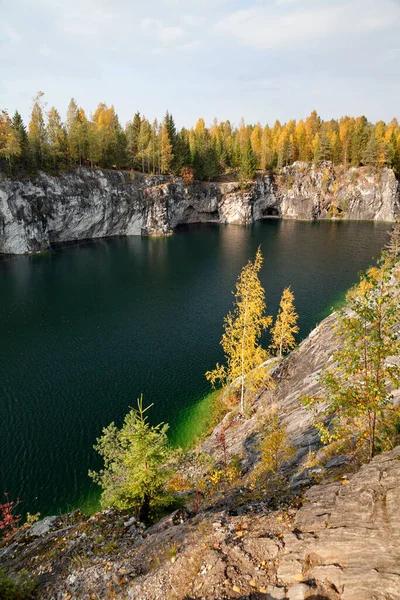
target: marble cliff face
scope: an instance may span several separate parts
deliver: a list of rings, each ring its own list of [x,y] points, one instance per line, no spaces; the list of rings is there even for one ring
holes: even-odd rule
[[[0,175],[0,252],[19,254],[45,250],[53,244],[76,240],[119,235],[165,235],[179,224],[203,222],[249,224],[257,220],[273,217],[296,219],[339,219],[393,221],[400,210],[400,188],[393,171],[389,169],[374,171],[364,168],[353,169],[334,168],[331,163],[322,163],[317,166],[297,162],[280,170],[277,175],[260,177],[243,189],[235,182],[226,183],[202,182],[187,185],[179,178],[173,179],[162,176],[131,175],[126,172],[94,170],[80,168],[72,173],[56,176],[40,173],[35,179],[13,180]]]

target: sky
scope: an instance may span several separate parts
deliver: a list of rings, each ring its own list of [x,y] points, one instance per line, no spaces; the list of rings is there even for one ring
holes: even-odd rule
[[[358,116],[363,114],[373,121],[400,118],[400,0],[146,0],[0,0],[0,109],[19,110],[28,122],[33,97],[39,90],[44,91],[48,109],[54,104],[63,117],[71,96],[91,115],[99,102],[113,104],[123,125],[137,110],[150,119],[162,117],[167,109],[172,113],[178,126],[192,126],[200,116],[209,124],[215,118],[238,123],[242,116],[249,122],[269,123],[304,118],[315,108],[325,120],[345,115]]]

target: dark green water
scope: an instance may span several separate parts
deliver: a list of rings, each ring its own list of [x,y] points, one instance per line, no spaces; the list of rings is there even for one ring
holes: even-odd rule
[[[124,415],[142,391],[146,401],[156,403],[151,412],[152,421],[169,421],[174,439],[184,439],[188,409],[210,390],[203,374],[222,358],[219,345],[223,318],[231,306],[234,283],[241,268],[261,244],[265,259],[261,277],[266,290],[268,310],[275,315],[282,288],[290,284],[295,294],[302,336],[306,335],[357,278],[357,272],[371,264],[372,256],[377,256],[386,239],[387,224],[367,223],[310,223],[273,220],[259,223],[251,228],[207,225],[180,228],[173,237],[156,239],[135,237],[104,240],[60,250],[45,256],[16,258],[0,262],[0,343],[1,367],[0,394],[0,490],[22,499],[21,512],[55,513],[87,504],[97,494],[86,472],[98,465],[92,446],[103,427],[113,420],[120,424]]]

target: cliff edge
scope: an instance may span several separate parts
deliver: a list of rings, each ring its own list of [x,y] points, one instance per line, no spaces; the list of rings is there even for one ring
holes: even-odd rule
[[[9,179],[0,175],[0,253],[20,254],[43,251],[54,245],[71,241],[119,235],[164,235],[169,233],[179,224],[204,222],[246,224],[265,218],[318,219],[344,219],[394,221],[400,210],[400,187],[393,171],[387,168],[375,171],[365,167],[345,170],[325,161],[317,166],[306,163],[296,163],[282,169],[275,176],[259,175],[256,181],[241,188],[238,183],[196,182],[187,186],[180,178],[173,179],[162,176],[148,176],[136,173],[80,168],[71,173],[55,176],[41,173],[34,179]]]

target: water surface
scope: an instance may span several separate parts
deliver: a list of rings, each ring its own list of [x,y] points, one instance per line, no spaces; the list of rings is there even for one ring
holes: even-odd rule
[[[96,488],[87,477],[87,470],[99,466],[92,446],[103,427],[114,420],[120,424],[124,415],[140,394],[155,405],[151,412],[153,422],[166,421],[170,423],[172,437],[178,437],[185,410],[210,390],[203,373],[223,358],[219,344],[224,316],[231,307],[234,283],[241,268],[261,244],[265,260],[261,278],[266,290],[268,311],[275,316],[282,288],[290,284],[295,294],[302,337],[306,335],[357,278],[357,272],[367,267],[386,241],[388,224],[324,222],[313,223],[272,220],[258,223],[252,227],[205,225],[181,227],[172,237],[155,239],[135,237],[108,239],[66,248],[43,256],[14,258],[0,262],[0,490],[22,499],[21,510],[45,514],[61,512],[83,504]]]

